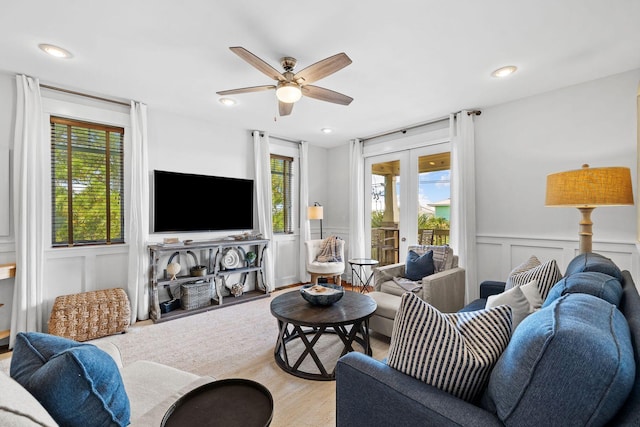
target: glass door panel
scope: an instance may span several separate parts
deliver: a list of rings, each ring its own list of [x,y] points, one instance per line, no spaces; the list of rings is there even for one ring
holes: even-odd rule
[[[450,166],[450,152],[444,152],[435,154],[418,155],[417,167],[418,185],[418,207],[417,240],[418,244],[439,245],[449,244],[450,216],[451,199],[450,186],[451,171]]]

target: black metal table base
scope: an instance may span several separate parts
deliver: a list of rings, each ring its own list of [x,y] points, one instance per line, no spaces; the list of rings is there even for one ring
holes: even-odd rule
[[[314,348],[323,334],[336,334],[344,345],[340,357],[349,352],[356,351],[353,347],[354,342],[361,346],[365,354],[372,356],[370,343],[368,323],[368,318],[354,323],[349,330],[345,325],[333,326],[305,327],[278,320],[279,336],[274,351],[275,361],[282,369],[294,375],[305,379],[330,381],[335,379],[335,368],[329,373]],[[304,345],[304,350],[292,364],[286,344],[299,339]],[[312,359],[320,373],[307,372],[301,369],[302,364],[308,357]]]

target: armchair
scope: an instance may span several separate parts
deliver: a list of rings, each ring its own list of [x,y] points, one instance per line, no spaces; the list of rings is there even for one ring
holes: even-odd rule
[[[315,239],[311,240],[305,241],[306,253],[306,270],[311,276],[311,282],[317,284],[318,277],[328,277],[333,278],[335,284],[340,285],[341,283],[341,276],[344,272],[345,268],[344,240],[340,239],[335,239],[336,249],[336,253],[339,257],[340,261],[325,262],[317,261],[317,255],[321,252],[323,239]]]
[[[419,254],[423,254],[430,250],[434,251],[434,274],[422,278],[419,289],[413,290],[419,297],[442,312],[456,312],[464,307],[465,299],[465,270],[458,266],[458,256],[453,254],[453,249],[447,245],[440,246],[426,245],[410,245],[407,250],[412,250]],[[392,279],[396,277],[405,277],[405,262],[378,267],[374,269],[374,291],[369,294],[378,303],[378,308],[370,320],[370,327],[374,330],[390,337],[396,313],[400,303],[400,296],[408,290],[400,286]]]

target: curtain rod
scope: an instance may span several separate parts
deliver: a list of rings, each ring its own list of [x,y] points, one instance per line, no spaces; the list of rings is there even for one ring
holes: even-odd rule
[[[299,140],[295,140],[284,137],[277,136],[270,134],[269,133],[269,138],[277,139],[286,142],[288,142],[296,144],[300,144],[302,142]],[[266,132],[260,131],[260,136],[263,137],[265,133]]]
[[[444,121],[449,120],[449,116],[445,116],[425,122],[414,125],[400,129],[379,134],[364,138],[359,138],[361,142],[366,142],[366,141],[398,133],[406,134],[407,131],[411,130],[436,123]],[[482,111],[478,110],[471,110],[467,112],[467,115],[480,115]],[[462,112],[462,110],[452,113],[455,114]]]
[[[106,98],[92,95],[80,92],[70,90],[44,84],[40,84],[40,87],[47,89],[85,97],[98,100],[112,103],[125,106],[130,107],[130,104],[124,102]]]

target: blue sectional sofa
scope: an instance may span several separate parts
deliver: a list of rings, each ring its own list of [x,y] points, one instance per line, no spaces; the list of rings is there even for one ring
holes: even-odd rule
[[[570,263],[564,276],[551,290],[541,309],[527,316],[513,332],[509,343],[492,370],[486,388],[474,402],[463,400],[359,352],[351,352],[340,358],[336,368],[336,425],[345,427],[372,426],[539,426],[640,426],[640,296],[629,271],[621,271],[607,258],[592,253],[580,255]],[[492,282],[491,286],[500,288],[500,282]]]

